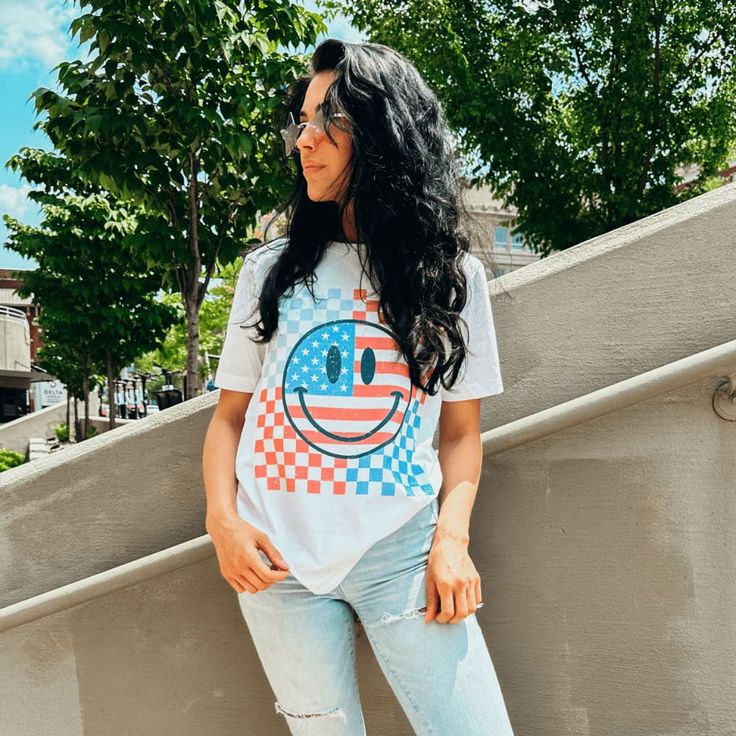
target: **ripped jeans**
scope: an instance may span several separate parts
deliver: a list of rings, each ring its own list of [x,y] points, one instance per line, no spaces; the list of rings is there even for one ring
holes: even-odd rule
[[[355,667],[355,621],[362,624],[374,655],[414,730],[419,736],[514,736],[490,653],[474,612],[458,623],[425,622],[427,559],[437,521],[439,502],[436,497],[407,523],[372,546],[336,588],[324,595],[315,595],[290,575],[259,593],[238,593],[241,610],[277,702],[275,711],[284,716],[292,734],[318,736],[366,736]]]

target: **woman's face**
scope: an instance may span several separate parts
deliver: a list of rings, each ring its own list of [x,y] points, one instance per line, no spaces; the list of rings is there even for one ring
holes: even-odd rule
[[[306,126],[299,136],[296,142],[305,179],[307,183],[307,194],[312,201],[342,201],[349,177],[348,169],[352,150],[351,133],[336,127],[345,123],[345,118],[337,118],[330,127],[330,133],[335,142],[330,141],[326,134],[318,135],[312,126]],[[325,92],[335,78],[335,71],[326,70],[314,75],[307,89],[298,122],[302,123],[312,120],[317,111],[317,106],[324,100]]]

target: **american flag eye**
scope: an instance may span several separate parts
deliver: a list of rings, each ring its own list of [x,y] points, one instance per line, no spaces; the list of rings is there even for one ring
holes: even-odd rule
[[[326,363],[325,367],[327,376],[330,382],[334,384],[339,380],[340,376],[342,360],[339,349],[336,345],[332,345],[329,349],[326,358]]]
[[[363,351],[361,358],[361,378],[364,384],[370,384],[373,380],[375,376],[376,364],[375,354],[372,348],[368,347]]]

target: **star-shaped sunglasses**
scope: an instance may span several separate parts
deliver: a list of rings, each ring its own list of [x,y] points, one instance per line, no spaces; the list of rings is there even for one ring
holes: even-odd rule
[[[309,122],[296,123],[291,112],[289,114],[289,119],[286,127],[280,130],[281,135],[284,139],[286,156],[288,157],[296,147],[297,140],[302,131],[309,125],[314,129],[315,137],[319,141],[325,134],[325,122],[322,110],[318,109],[313,118]],[[347,118],[347,114],[338,112],[330,114],[330,119],[341,118]]]

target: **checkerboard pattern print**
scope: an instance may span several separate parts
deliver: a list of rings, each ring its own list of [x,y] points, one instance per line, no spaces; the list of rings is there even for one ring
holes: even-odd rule
[[[256,476],[268,491],[313,494],[376,494],[386,496],[435,494],[422,466],[413,461],[416,434],[421,424],[425,394],[411,385],[405,360],[378,309],[378,300],[368,299],[366,290],[354,289],[349,299],[340,288],[329,289],[325,297],[315,302],[306,288],[282,300],[279,331],[264,363],[259,402],[254,461]]]

